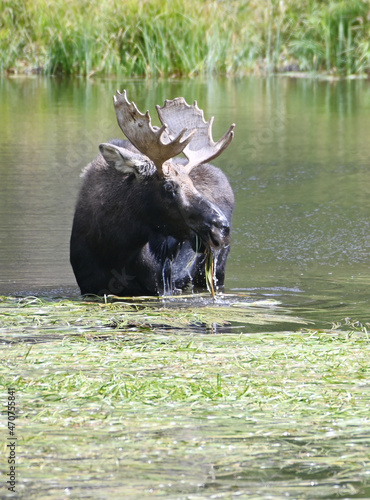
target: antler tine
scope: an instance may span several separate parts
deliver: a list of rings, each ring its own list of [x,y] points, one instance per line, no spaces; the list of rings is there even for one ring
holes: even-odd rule
[[[126,91],[124,89],[123,93],[117,92],[114,98],[114,103],[118,124],[125,135],[138,150],[152,160],[156,166],[159,174],[163,176],[163,166],[164,162],[180,154],[190,142],[197,130],[191,130],[185,138],[184,137],[190,127],[184,127],[176,133],[176,137],[169,137],[167,130],[167,124],[163,122],[161,128],[152,126],[149,111],[144,114],[140,112],[134,102],[128,102]]]
[[[234,138],[234,134],[235,124],[232,124],[229,129],[220,140],[215,143],[212,138],[212,134],[211,131],[214,117],[210,120],[209,137],[209,146],[211,147],[206,147],[201,150],[204,151],[205,155],[210,154],[205,161],[210,161],[220,155],[229,145]],[[191,163],[190,160],[189,158],[189,163]]]
[[[221,154],[227,147],[233,139],[235,124],[232,124],[229,129],[219,141],[215,143],[212,137],[212,127],[214,116],[206,123],[203,112],[198,106],[195,100],[193,105],[188,105],[184,98],[180,97],[170,101],[166,100],[163,108],[157,107],[158,114],[162,123],[166,123],[168,128],[167,132],[172,139],[185,124],[188,128],[197,129],[190,143],[184,148],[183,152],[188,159],[188,162],[186,166],[189,170],[202,163],[212,160]]]

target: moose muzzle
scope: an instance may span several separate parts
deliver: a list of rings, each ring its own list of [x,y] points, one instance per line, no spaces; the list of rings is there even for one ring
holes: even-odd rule
[[[212,247],[216,249],[224,247],[230,245],[230,225],[228,221],[224,215],[217,209],[218,214],[213,220],[209,230],[209,237],[208,244]]]
[[[192,230],[198,235],[202,242],[206,247],[210,246],[217,249],[230,245],[230,223],[221,210],[212,203],[203,199],[202,200],[197,207],[197,216],[194,215],[190,216],[189,224]]]

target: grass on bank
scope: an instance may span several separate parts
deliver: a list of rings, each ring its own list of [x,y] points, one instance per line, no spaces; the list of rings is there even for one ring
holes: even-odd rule
[[[67,0],[0,0],[0,72],[38,71],[48,74],[81,75],[160,76],[190,76],[202,74],[218,74],[241,75],[253,72],[298,71],[323,71],[338,76],[369,73],[370,68],[370,0],[305,0],[298,2],[294,0],[268,0],[250,1],[234,0],[226,2],[214,0]]]
[[[368,498],[370,494],[370,342],[367,326],[356,324],[340,325],[328,331],[309,329],[279,332],[240,334],[236,328],[232,333],[212,335],[205,325],[226,322],[226,312],[208,304],[205,308],[162,307],[143,301],[110,304],[1,298],[0,334],[3,343],[0,359],[1,396],[5,402],[8,387],[15,390],[17,451],[17,498],[37,499],[84,498],[216,498],[287,498]],[[249,307],[258,315],[259,307],[279,319],[278,307],[259,304],[249,306],[238,304],[232,319],[241,324],[252,317],[242,312]],[[6,420],[3,415],[0,432],[6,433]],[[2,464],[1,479],[8,472]]]

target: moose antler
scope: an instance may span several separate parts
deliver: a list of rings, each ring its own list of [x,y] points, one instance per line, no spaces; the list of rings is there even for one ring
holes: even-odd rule
[[[117,92],[114,98],[114,102],[118,124],[125,135],[139,151],[151,159],[156,166],[159,174],[163,176],[163,163],[183,152],[188,160],[186,166],[189,170],[200,164],[213,159],[220,155],[233,139],[235,124],[231,126],[224,136],[216,144],[212,138],[212,127],[214,116],[209,122],[205,122],[203,111],[198,108],[196,100],[193,105],[188,105],[182,96],[173,100],[166,100],[163,107],[155,106],[162,124],[161,128],[152,126],[149,111],[142,115],[135,104],[128,101],[125,89],[123,93]]]
[[[196,131],[192,138],[190,143],[184,148],[183,152],[188,159],[187,168],[190,169],[202,163],[212,160],[221,154],[231,142],[234,136],[234,132],[235,124],[232,124],[224,136],[216,143],[213,141],[212,132],[213,116],[208,123],[204,119],[204,114],[195,101],[193,105],[188,105],[184,98],[180,97],[173,100],[166,100],[163,107],[156,106],[157,111],[162,124],[166,122],[170,139],[176,135],[185,125],[188,129],[195,129]]]
[[[159,173],[163,176],[163,166],[164,162],[180,154],[189,143],[197,130],[191,130],[185,138],[184,137],[189,128],[186,127],[181,129],[176,137],[169,137],[166,132],[167,126],[164,122],[161,128],[152,126],[149,111],[143,114],[139,111],[135,104],[128,101],[125,89],[123,93],[117,92],[114,98],[114,102],[118,124],[123,132],[136,148],[152,160],[156,166]]]

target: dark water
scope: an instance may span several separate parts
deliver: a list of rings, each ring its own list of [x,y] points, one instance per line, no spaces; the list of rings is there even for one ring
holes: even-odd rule
[[[218,139],[233,121],[237,124],[235,140],[226,152],[215,161],[228,175],[236,195],[232,250],[228,264],[226,288],[233,293],[248,291],[258,297],[271,296],[294,308],[301,314],[324,324],[348,316],[361,321],[369,321],[370,249],[370,81],[323,82],[314,80],[273,78],[268,79],[165,81],[155,82],[104,80],[78,81],[35,78],[13,78],[0,80],[0,294],[67,296],[78,296],[78,291],[69,262],[69,238],[74,207],[80,181],[79,172],[97,153],[99,143],[121,135],[115,119],[112,96],[116,89],[126,88],[141,110],[149,109],[154,116],[154,105],[181,95],[191,102],[196,99],[208,118],[215,114],[214,137]]]

